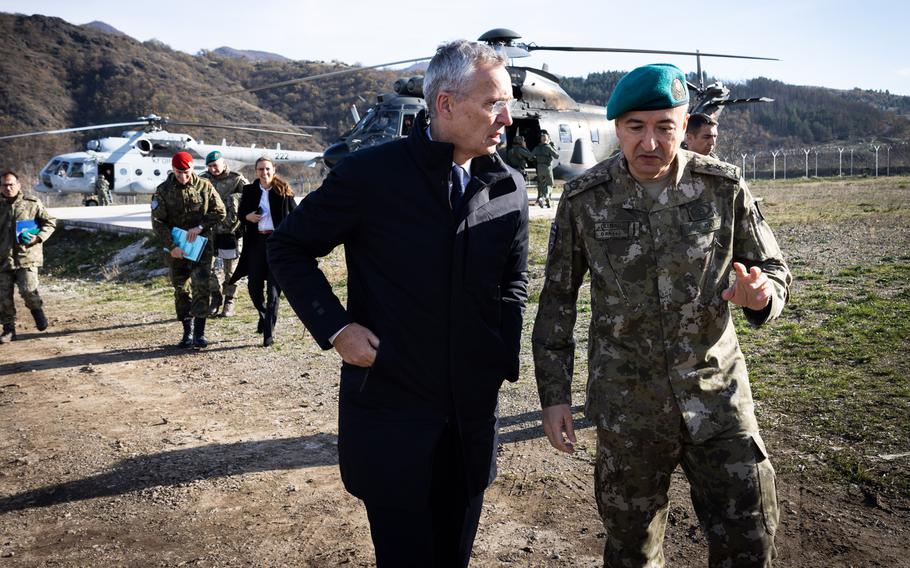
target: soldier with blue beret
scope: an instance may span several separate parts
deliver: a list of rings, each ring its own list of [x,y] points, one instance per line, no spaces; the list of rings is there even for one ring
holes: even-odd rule
[[[668,492],[673,471],[680,464],[689,481],[694,507],[709,545],[709,566],[763,567],[771,565],[778,519],[774,470],[759,432],[745,363],[732,321],[733,308],[740,305],[749,324],[757,326],[779,316],[787,299],[791,276],[775,238],[736,166],[679,148],[686,129],[688,96],[683,72],[671,65],[659,64],[636,68],[621,79],[608,102],[608,117],[614,120],[621,151],[566,185],[551,231],[545,281],[532,336],[536,375],[546,435],[555,448],[571,454],[575,440],[571,410],[577,292],[590,271],[591,318],[588,334],[588,382],[584,412],[597,428],[595,498],[606,529],[605,567],[663,567],[662,545],[669,509]]]

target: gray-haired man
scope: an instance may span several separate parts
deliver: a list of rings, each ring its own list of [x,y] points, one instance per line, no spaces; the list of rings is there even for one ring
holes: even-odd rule
[[[268,240],[269,265],[295,311],[323,349],[334,348],[342,358],[339,404],[339,462],[346,489],[365,502],[379,567],[464,567],[468,564],[486,487],[495,475],[497,397],[502,381],[518,379],[522,314],[527,292],[527,197],[522,176],[504,163],[495,150],[511,120],[512,84],[503,58],[488,46],[460,40],[440,47],[423,80],[430,118],[421,111],[408,138],[356,152],[333,169],[321,188],[307,196]],[[346,309],[338,300],[316,261],[343,243],[348,268]]]

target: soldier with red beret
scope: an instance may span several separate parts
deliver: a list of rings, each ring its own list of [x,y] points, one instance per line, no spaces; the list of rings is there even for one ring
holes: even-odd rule
[[[172,157],[172,172],[164,182],[158,186],[151,202],[153,228],[161,246],[168,252],[167,260],[174,289],[177,319],[183,323],[183,336],[178,346],[182,348],[203,348],[209,344],[204,334],[206,319],[209,313],[210,277],[213,255],[211,232],[226,216],[225,206],[217,192],[210,182],[198,176],[193,170],[193,156],[182,150]],[[185,230],[187,242],[192,243],[199,236],[207,237],[208,241],[197,261],[186,260],[182,247],[176,245],[172,231],[175,227]]]

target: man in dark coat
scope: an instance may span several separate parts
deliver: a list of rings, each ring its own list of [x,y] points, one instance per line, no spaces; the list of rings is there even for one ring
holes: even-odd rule
[[[505,126],[511,124],[512,89],[504,58],[487,46],[463,40],[440,46],[427,71],[424,83],[430,118],[421,113],[409,137],[355,153],[336,166],[320,189],[307,196],[269,240],[269,264],[296,313],[324,349],[335,348],[342,358],[339,406],[339,462],[346,489],[365,502],[379,567],[467,567],[485,489],[495,475],[495,462],[498,392],[503,380],[517,380],[523,308],[527,295],[527,195],[522,178],[495,154]],[[346,247],[348,305],[343,308],[316,261],[340,243]]]

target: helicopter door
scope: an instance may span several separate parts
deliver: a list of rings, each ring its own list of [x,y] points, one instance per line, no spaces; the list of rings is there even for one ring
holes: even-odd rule
[[[516,135],[520,135],[525,138],[526,146],[529,150],[538,144],[540,135],[540,128],[539,121],[535,119],[514,119],[512,125],[507,127],[506,134],[509,142],[508,146],[512,147],[512,141]]]
[[[115,188],[114,181],[114,169],[113,164],[107,163],[99,164],[99,170],[98,175],[104,177],[108,182],[111,189]]]

